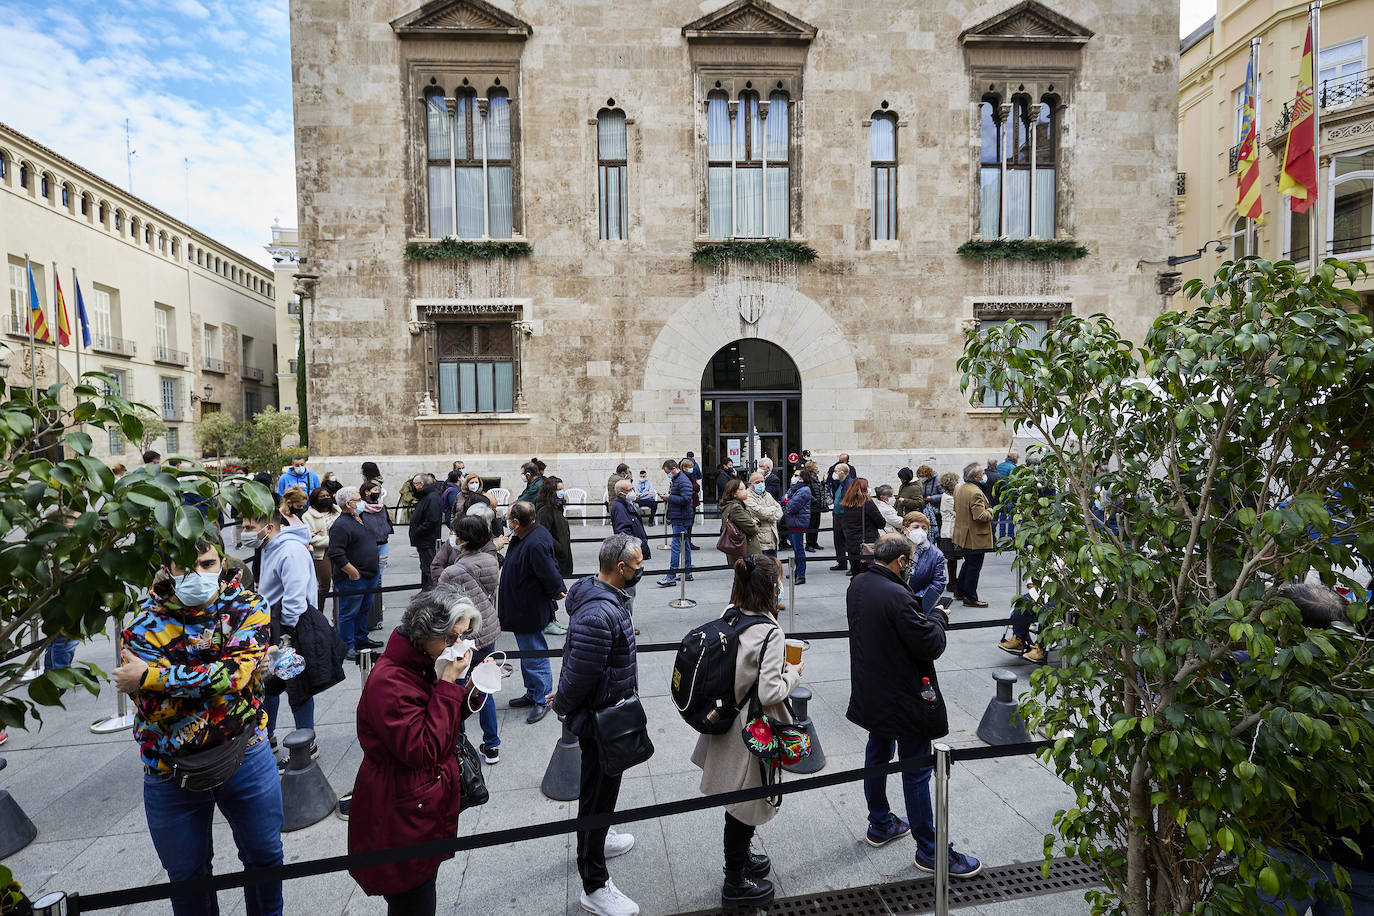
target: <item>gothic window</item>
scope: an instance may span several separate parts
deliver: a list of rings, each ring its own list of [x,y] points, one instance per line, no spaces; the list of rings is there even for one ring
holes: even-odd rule
[[[785,91],[772,91],[765,102],[750,80],[734,100],[722,90],[707,96],[708,230],[710,238],[790,238],[790,161],[791,157],[790,98]]]
[[[1009,105],[1003,105],[997,95],[985,95],[980,102],[980,232],[983,238],[1054,238],[1056,229],[1057,170],[1059,106],[1057,97],[1048,94],[1035,101],[1024,95],[1015,95]]]
[[[893,240],[897,239],[897,119],[894,113],[883,111],[873,112],[870,128],[870,145],[872,200],[872,239],[877,240]]]
[[[462,91],[446,98],[442,89],[430,90],[425,97],[429,236],[435,238],[451,236],[466,239],[513,237],[514,230],[513,148],[510,95],[505,89],[493,86],[482,99],[471,91]]]
[[[597,115],[598,183],[599,209],[599,238],[606,240],[618,240],[626,238],[627,224],[626,178],[627,166],[627,125],[625,113],[618,109],[602,109]]]
[[[514,327],[511,321],[485,323],[442,321],[437,323],[438,349],[439,412],[443,414],[464,413],[508,413],[514,411],[516,367]]]

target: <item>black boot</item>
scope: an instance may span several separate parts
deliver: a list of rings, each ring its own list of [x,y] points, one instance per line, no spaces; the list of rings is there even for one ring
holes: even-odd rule
[[[748,876],[745,872],[737,872],[726,871],[721,894],[721,903],[723,908],[730,909],[749,907],[761,907],[770,904],[774,898],[774,887],[765,877],[756,879]]]
[[[766,878],[771,873],[771,862],[768,856],[761,854],[755,854],[751,852],[748,857],[743,872],[743,876],[754,879]]]

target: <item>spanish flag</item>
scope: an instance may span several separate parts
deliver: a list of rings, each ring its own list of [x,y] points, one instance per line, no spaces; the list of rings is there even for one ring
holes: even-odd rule
[[[1312,30],[1309,24],[1298,76],[1298,89],[1289,130],[1283,166],[1279,181],[1279,193],[1290,195],[1290,209],[1296,213],[1306,213],[1315,199],[1317,191],[1317,171],[1314,150],[1314,112]]]
[[[60,280],[57,276],[54,264],[54,279],[56,291],[56,309],[58,328],[58,341],[60,346],[68,346],[70,342],[70,328],[64,299],[60,285]]]
[[[29,316],[30,328],[28,329],[35,339],[45,342],[52,342],[45,316],[39,300],[33,275],[31,263],[28,267],[29,301]]]
[[[1256,86],[1255,82],[1254,63],[1253,58],[1247,67],[1242,127],[1242,138],[1238,156],[1238,170],[1236,203],[1238,214],[1254,220],[1258,225],[1263,223],[1259,175],[1259,157],[1256,138],[1257,128],[1255,121]]]

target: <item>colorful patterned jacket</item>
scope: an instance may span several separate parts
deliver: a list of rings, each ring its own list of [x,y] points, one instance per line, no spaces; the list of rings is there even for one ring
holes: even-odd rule
[[[169,759],[227,742],[247,726],[256,732],[249,746],[264,739],[266,714],[261,708],[261,681],[255,672],[269,645],[270,611],[260,596],[242,586],[239,575],[229,572],[218,597],[203,609],[189,611],[176,600],[172,583],[168,578],[155,584],[141,611],[122,635],[124,646],[150,666],[139,689],[133,694],[137,708],[134,732],[145,766],[160,773],[170,773]]]

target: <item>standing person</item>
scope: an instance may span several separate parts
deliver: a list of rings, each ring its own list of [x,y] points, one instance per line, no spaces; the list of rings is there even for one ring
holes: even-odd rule
[[[616,485],[619,481],[629,479],[630,475],[630,469],[628,465],[622,462],[617,465],[615,471],[608,478],[607,482],[605,503],[608,513],[616,498]]]
[[[375,537],[360,517],[363,512],[359,489],[347,486],[340,491],[339,497],[343,502],[342,513],[338,521],[330,528],[328,555],[331,562],[335,589],[340,592],[337,632],[348,649],[346,658],[353,659],[360,648],[382,648],[382,643],[369,638],[365,611],[373,600],[370,592],[377,588],[380,574],[379,553]]]
[[[848,587],[846,601],[850,638],[851,698],[845,717],[869,733],[865,755],[866,768],[891,762],[895,748],[898,759],[926,759],[932,754],[931,741],[948,733],[947,713],[934,663],[945,651],[947,614],[942,609],[927,614],[902,579],[911,560],[914,544],[904,536],[889,534],[879,539],[869,573],[856,578]],[[876,848],[912,833],[916,842],[915,868],[926,873],[935,872],[935,854],[948,855],[950,877],[971,877],[981,870],[981,862],[952,848],[936,851],[934,821],[929,784],[933,764],[924,763],[901,773],[907,818],[893,815],[886,793],[886,775],[863,780],[868,810],[867,842]]]
[[[876,506],[885,522],[886,530],[893,532],[902,532],[902,517],[895,508],[896,496],[893,489],[890,485],[884,484],[877,487],[874,493]]]
[[[474,505],[481,505],[494,510],[496,506],[495,499],[484,492],[481,478],[476,474],[471,474],[464,478],[458,505],[453,514],[458,517],[466,516]]]
[[[996,495],[996,487],[1002,478],[997,469],[998,463],[997,458],[989,458],[984,468],[984,474],[979,484],[987,499],[990,508],[997,504]]]
[[[907,585],[910,591],[920,599],[924,610],[929,613],[943,593],[947,584],[945,557],[930,537],[928,517],[922,512],[913,510],[904,517],[902,533],[913,543],[913,553],[907,575]]]
[[[783,489],[781,480],[774,470],[773,460],[765,455],[757,462],[757,471],[763,475],[766,492],[781,504]]]
[[[371,461],[363,461],[361,467],[362,483],[374,483],[380,488],[383,483],[383,477],[377,464]]]
[[[900,482],[894,505],[895,511],[902,516],[913,511],[919,511],[923,509],[926,501],[922,487],[922,482],[914,479],[915,475],[909,467],[904,467],[899,470],[897,475]],[[924,470],[929,470],[926,466],[922,466]]]
[[[497,557],[497,546],[485,521],[478,516],[465,516],[454,519],[452,540],[458,554],[437,578],[439,585],[453,587],[470,601],[481,615],[481,625],[472,638],[476,646],[471,664],[480,664],[491,655],[502,630],[494,607],[500,579],[500,566]],[[499,716],[493,700],[488,699],[481,708],[479,716],[483,739],[478,749],[485,763],[491,765],[500,762]]]
[[[324,473],[320,486],[332,494],[336,494],[343,486],[333,471]]]
[[[613,534],[599,547],[598,576],[579,579],[567,594],[569,624],[558,688],[550,698],[569,731],[578,737],[581,754],[578,818],[614,812],[621,783],[621,774],[608,775],[601,768],[601,750],[595,728],[595,712],[637,694],[636,641],[629,610],[630,596],[627,591],[643,576],[643,559],[637,539],[627,534]],[[613,885],[605,860],[628,852],[634,845],[634,836],[604,829],[577,832],[577,864],[583,887],[580,899],[582,908],[599,916],[636,916],[640,907]]]
[[[812,488],[814,477],[810,469],[804,465],[793,477],[784,506],[783,527],[787,529],[795,562],[794,585],[806,584],[806,536],[808,532],[814,506]]]
[[[546,528],[538,524],[534,504],[521,500],[512,505],[508,514],[511,538],[500,580],[497,606],[502,628],[513,633],[520,651],[548,651],[544,630],[553,617],[557,601],[565,597],[566,591],[555,559],[553,538]],[[551,662],[548,657],[530,657],[520,660],[525,694],[510,701],[510,708],[529,708],[527,722],[532,725],[542,720],[548,713],[547,696],[553,689]]]
[[[727,483],[725,490],[718,503],[723,529],[726,522],[732,524],[744,534],[747,541],[741,553],[724,552],[728,563],[732,565],[744,556],[759,553],[759,531],[757,521],[746,505],[746,488],[740,480],[736,479]]]
[[[843,501],[836,506],[845,510],[841,518],[848,563],[848,574],[853,577],[863,571],[870,560],[864,551],[864,544],[874,544],[883,532],[887,522],[869,495],[867,478],[855,477],[845,491]]]
[[[449,526],[455,514],[455,507],[461,500],[463,475],[461,471],[451,470],[446,476],[446,482],[440,489],[441,513],[441,524],[445,527]]]
[[[617,499],[612,505],[610,515],[614,534],[626,534],[635,538],[640,546],[642,559],[647,562],[651,556],[646,530],[634,504],[630,499],[634,484],[627,479],[617,483]],[[630,585],[625,589],[630,597],[629,610],[633,614],[633,602],[636,595],[636,585]]]
[[[696,515],[702,503],[702,488],[700,480],[700,470],[696,466],[693,458],[687,456],[678,465],[690,483],[692,490],[691,517],[687,525],[689,545],[693,550],[698,549],[691,539],[693,537]]]
[[[278,772],[265,735],[258,670],[270,643],[270,616],[265,602],[234,578],[223,578],[223,548],[217,535],[209,531],[195,545],[196,558],[189,569],[168,556],[141,610],[122,634],[122,664],[111,671],[115,689],[133,697],[136,706],[133,734],[140,746],[145,814],[155,850],[171,882],[209,879],[213,869],[212,823],[216,807],[229,823],[241,862],[248,869],[282,865],[283,812]],[[241,763],[226,780],[211,791],[197,791],[177,785],[170,773],[177,760],[237,742],[246,742]],[[274,916],[283,912],[282,885],[278,880],[244,887],[247,916]],[[219,912],[215,893],[205,891],[171,899],[177,915]]]
[[[1014,538],[1015,532],[1012,501],[1008,493],[1010,478],[1019,465],[1020,455],[1016,450],[1009,450],[1005,459],[997,465],[996,469],[1000,479],[995,492],[996,530],[995,534],[998,541],[1004,538]]]
[[[685,462],[691,462],[691,466],[689,472],[693,479],[699,482],[703,480],[703,474],[692,450],[687,450],[685,457],[680,461]]]
[[[767,489],[767,475],[762,471],[755,471],[750,478],[750,486],[744,497],[744,506],[753,517],[758,531],[756,546],[749,553],[761,553],[768,556],[776,556],[779,542],[778,537],[778,524],[783,516],[783,509],[781,505]]]
[[[811,511],[810,522],[807,527],[806,549],[812,551],[820,551],[819,538],[822,515],[826,511],[824,486],[820,478],[818,466],[814,460],[807,460],[803,468],[810,473],[809,484],[811,492]]]
[[[562,479],[549,474],[544,480],[536,507],[536,521],[550,532],[553,539],[555,558],[560,576],[566,581],[573,577],[573,562],[569,524],[565,515],[565,491]],[[557,610],[555,606],[552,618],[544,630],[545,635],[565,635],[568,629],[557,620]]]
[[[289,487],[278,499],[279,507],[285,516],[294,519],[291,524],[306,524],[305,517],[309,503],[307,494],[299,488]],[[312,548],[314,534],[312,528]]]
[[[985,552],[994,548],[992,524],[993,517],[982,483],[986,475],[985,469],[976,462],[972,462],[963,469],[964,482],[956,490],[954,496],[955,520],[952,538],[963,559],[963,566],[956,581],[955,592],[967,607],[987,607],[988,603],[979,599],[977,590]]]
[[[717,500],[719,501],[729,481],[738,477],[732,458],[727,456],[720,464],[715,480],[716,489],[715,490]]]
[[[845,512],[844,499],[853,482],[849,474],[848,464],[839,463],[832,466],[827,476],[827,491],[832,494],[833,506],[833,532],[837,562],[831,567],[831,571],[843,571],[849,569],[849,547],[846,542],[844,518]]]
[[[442,508],[436,479],[430,474],[417,474],[411,480],[412,491],[416,497],[416,503],[410,516],[409,537],[411,545],[416,548],[419,557],[421,580],[421,589],[427,589],[433,585],[430,569],[437,547],[437,542],[442,534]]]
[[[803,665],[785,664],[785,635],[775,618],[781,586],[781,567],[775,558],[751,555],[735,563],[733,586],[726,614],[736,612],[765,621],[739,631],[734,680],[734,701],[741,705],[733,727],[722,735],[700,735],[691,759],[702,771],[700,792],[709,795],[763,786],[762,765],[739,738],[751,714],[751,703],[745,701],[755,692],[764,713],[782,723],[793,721],[785,701],[802,677]],[[772,865],[766,856],[750,854],[750,844],[757,827],[771,820],[779,809],[766,798],[732,805],[725,808],[723,837],[724,869],[721,903],[723,908],[762,907],[772,902],[775,888],[767,878]]]
[[[691,553],[690,530],[695,516],[693,487],[691,479],[671,458],[663,462],[662,469],[669,479],[668,494],[660,494],[659,499],[666,503],[666,520],[672,531],[670,558],[670,571],[656,582],[661,587],[671,587],[677,583],[676,577],[680,569],[685,569],[686,580],[691,581]],[[683,558],[683,566],[679,566],[679,560]]]
[[[543,483],[542,470],[536,458],[524,464],[521,469],[522,478],[527,484],[517,500],[535,503]]]
[[[306,467],[307,458],[303,456],[296,456],[291,459],[290,467],[281,475],[275,490],[280,497],[288,487],[299,487],[307,493],[313,494],[321,485],[320,477]]]
[[[332,567],[326,554],[329,546],[329,530],[340,516],[336,497],[320,487],[310,492],[309,506],[301,517],[310,530],[310,541],[318,586],[317,606],[323,610],[330,584]],[[289,497],[283,493],[283,503],[291,503]]]
[[[954,493],[959,483],[959,476],[953,472],[945,472],[938,477],[942,493],[937,497],[940,521],[939,539],[937,545],[946,559],[947,569],[946,589],[952,589],[956,599],[963,598],[958,589],[957,578],[959,557],[958,551],[953,542],[953,533],[956,517]]]
[[[652,527],[655,522],[657,508],[659,500],[659,496],[654,486],[647,476],[647,472],[642,468],[634,485],[634,501],[637,506],[649,509],[649,516],[648,525]]]
[[[364,755],[354,785],[348,830],[348,853],[353,854],[456,837],[460,812],[460,772],[456,749],[463,721],[479,705],[491,700],[473,687],[459,682],[470,669],[472,652],[445,664],[436,675],[436,662],[443,652],[480,623],[474,607],[448,588],[420,592],[411,598],[401,621],[364,684],[356,715],[358,740]],[[349,871],[365,893],[386,899],[388,916],[434,916],[437,906],[436,875],[441,863],[454,855],[445,854]]]
[[[832,494],[835,505],[839,503],[841,497],[839,484],[841,479],[840,470],[843,466],[844,476],[852,479],[858,473],[851,463],[848,453],[841,453],[835,463],[830,466],[825,477],[825,488]]]
[[[147,450],[142,453],[143,468],[155,473],[160,469],[161,456],[156,450]]]
[[[385,573],[389,559],[389,537],[395,531],[384,503],[384,492],[379,483],[366,480],[360,489],[363,523],[376,539],[379,558],[378,588],[383,587]],[[380,629],[383,612],[383,597],[380,593],[373,596],[368,617],[370,631]]]

